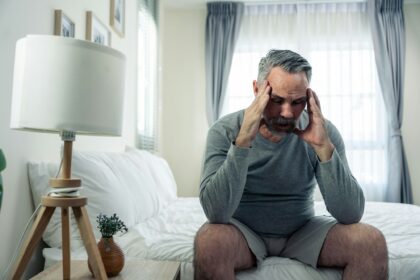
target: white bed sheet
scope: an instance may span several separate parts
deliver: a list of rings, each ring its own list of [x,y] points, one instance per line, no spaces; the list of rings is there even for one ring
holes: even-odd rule
[[[181,271],[181,280],[188,280],[193,279],[192,261],[193,257],[193,241],[196,230],[206,221],[204,214],[197,198],[179,198],[154,217],[129,229],[128,233],[115,237],[116,242],[122,247],[127,259],[138,258],[144,259],[174,260],[182,262]],[[366,207],[362,222],[368,223],[378,228],[384,233],[388,246],[390,262],[389,279],[399,279],[410,280],[420,279],[420,207],[411,205],[389,203],[369,202]],[[288,279],[292,280],[313,279],[328,280],[341,279],[341,270],[335,269],[320,269],[316,270],[309,266],[290,259],[275,257],[269,257],[259,268],[246,271],[237,274],[237,279],[245,280],[258,279]],[[57,248],[47,248],[43,253],[46,260],[45,266],[48,267],[57,261],[61,259],[61,250]],[[86,253],[83,247],[72,252],[72,259],[86,259]],[[316,215],[328,214],[322,201],[315,203]]]

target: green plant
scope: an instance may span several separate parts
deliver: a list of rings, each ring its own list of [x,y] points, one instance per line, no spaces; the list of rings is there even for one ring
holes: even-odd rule
[[[107,216],[101,213],[97,217],[98,228],[104,238],[110,238],[116,233],[119,231],[123,232],[127,232],[127,228],[123,222],[119,218],[115,213],[111,216]]]
[[[6,168],[6,160],[4,155],[2,151],[2,149],[0,149],[0,209],[1,209],[3,193],[3,185],[2,181],[1,172],[2,171]]]

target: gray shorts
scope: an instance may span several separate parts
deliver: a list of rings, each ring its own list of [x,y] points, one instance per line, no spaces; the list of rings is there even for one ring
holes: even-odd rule
[[[317,264],[319,255],[328,231],[338,222],[334,218],[327,216],[315,216],[308,221],[305,225],[300,228],[287,238],[270,238],[262,237],[257,234],[248,227],[237,220],[233,219],[230,222],[241,231],[247,241],[248,246],[255,256],[257,260],[257,266],[267,257],[272,256],[276,256],[294,259],[317,268]]]

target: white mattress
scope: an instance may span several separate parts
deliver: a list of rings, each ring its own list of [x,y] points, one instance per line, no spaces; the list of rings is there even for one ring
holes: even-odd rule
[[[181,280],[193,279],[192,261],[193,257],[192,251],[195,232],[204,223],[206,219],[197,198],[179,198],[154,217],[133,227],[124,235],[115,237],[116,242],[122,247],[127,259],[139,258],[182,261]],[[390,262],[390,279],[420,279],[420,207],[411,205],[388,203],[369,202],[366,206],[362,222],[368,223],[378,228],[384,233],[388,246]],[[238,279],[248,280],[253,279],[288,279],[292,280],[311,279],[341,279],[341,271],[337,269],[320,269],[316,270],[311,267],[290,259],[271,257],[264,261],[261,267],[236,274]],[[47,248],[43,253],[46,260],[46,268],[61,259],[61,250],[57,248]],[[72,252],[72,259],[86,259],[86,253],[84,247]],[[328,214],[322,201],[315,203],[316,214]]]

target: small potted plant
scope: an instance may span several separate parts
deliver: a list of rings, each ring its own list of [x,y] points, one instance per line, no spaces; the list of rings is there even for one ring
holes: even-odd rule
[[[115,213],[109,217],[101,213],[97,217],[98,228],[100,231],[102,236],[98,244],[98,248],[100,252],[104,265],[106,273],[108,277],[116,276],[122,269],[124,265],[124,256],[123,252],[119,246],[115,243],[112,236],[118,232],[126,232],[127,228],[123,222],[119,218]],[[89,262],[89,269],[92,271]]]

